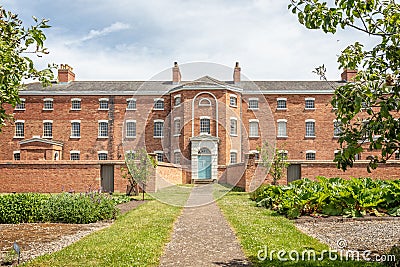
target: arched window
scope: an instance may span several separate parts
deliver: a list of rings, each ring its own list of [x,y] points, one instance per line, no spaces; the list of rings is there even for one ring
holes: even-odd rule
[[[202,98],[201,100],[200,98],[199,105],[200,106],[211,106],[211,102],[210,99],[206,98]]]

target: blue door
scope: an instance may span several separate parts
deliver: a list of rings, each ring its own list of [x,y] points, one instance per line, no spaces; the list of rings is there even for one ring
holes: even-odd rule
[[[198,158],[198,178],[201,179],[211,179],[211,155],[199,155]]]

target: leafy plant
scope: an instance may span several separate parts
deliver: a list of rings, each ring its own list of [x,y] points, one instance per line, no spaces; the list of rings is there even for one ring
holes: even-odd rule
[[[296,218],[302,215],[316,215],[333,216],[342,215],[348,217],[360,217],[368,214],[378,216],[385,214],[393,216],[400,216],[399,193],[400,195],[400,180],[389,181],[375,180],[368,178],[357,179],[355,178],[348,180],[337,178],[328,179],[324,177],[318,177],[318,181],[312,181],[308,179],[304,179],[295,181],[286,186],[279,186],[269,185],[260,188],[251,194],[251,199],[257,202],[257,205],[277,211],[279,214],[283,214],[290,218]]]
[[[272,185],[276,185],[279,180],[284,176],[284,170],[290,165],[287,161],[287,154],[283,153],[281,149],[276,149],[272,146],[266,141],[265,141],[259,150],[260,154],[260,162],[262,166],[266,167],[266,171],[271,175],[272,179]]]
[[[48,200],[49,196],[41,194],[31,193],[20,193],[18,194],[8,194],[0,196],[0,223],[25,223],[41,221],[43,217],[42,207],[44,203]]]

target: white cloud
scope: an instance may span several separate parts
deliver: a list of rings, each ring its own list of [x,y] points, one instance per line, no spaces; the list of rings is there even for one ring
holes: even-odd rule
[[[129,29],[132,27],[128,24],[127,24],[119,22],[116,22],[112,24],[111,25],[100,30],[90,30],[88,34],[78,40],[67,43],[68,44],[77,44],[96,38],[110,34],[114,32],[117,32],[123,30]]]

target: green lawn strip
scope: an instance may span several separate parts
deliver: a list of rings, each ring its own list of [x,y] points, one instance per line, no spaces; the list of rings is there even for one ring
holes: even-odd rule
[[[181,213],[182,208],[164,204],[157,201],[149,201],[144,204],[119,217],[114,224],[107,228],[91,234],[83,238],[77,242],[57,252],[39,257],[23,266],[128,266],[157,266],[165,245],[169,240],[173,227],[173,223]]]
[[[328,246],[309,236],[297,230],[293,222],[282,216],[278,216],[275,212],[264,208],[256,207],[254,202],[250,200],[247,193],[241,193],[231,192],[219,200],[217,203],[226,218],[234,230],[248,259],[256,266],[382,266],[377,263],[371,263],[352,261],[335,261],[329,260],[329,256],[327,253],[324,261],[301,261],[301,256],[303,251],[309,249],[314,250],[318,256],[324,250],[329,250]],[[280,250],[284,250],[288,253],[294,250],[298,252],[300,256],[300,261],[279,261],[276,253]],[[267,245],[268,258],[260,261],[257,256],[260,250],[264,250]],[[273,260],[268,259],[272,250],[276,251],[273,255]],[[289,254],[283,256],[289,259]],[[261,256],[265,255],[262,252]]]
[[[191,192],[193,188],[193,186],[178,185],[175,185],[167,187],[157,190],[157,192],[151,193],[150,194],[152,197],[164,203],[169,204],[175,206],[181,206],[181,207],[185,205]]]

